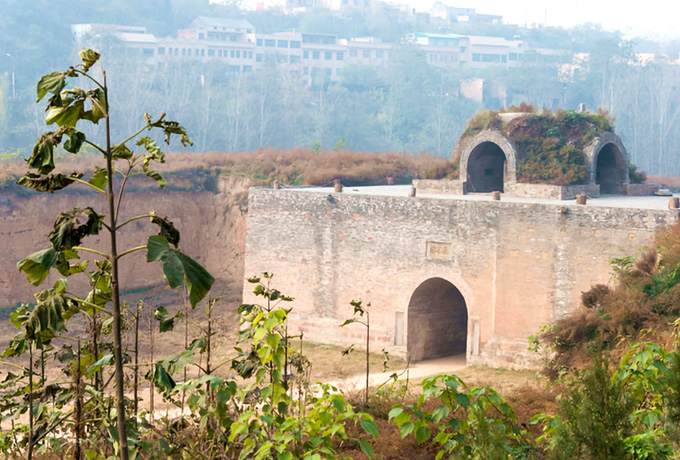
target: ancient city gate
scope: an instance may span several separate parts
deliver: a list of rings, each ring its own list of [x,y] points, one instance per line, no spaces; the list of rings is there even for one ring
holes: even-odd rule
[[[405,188],[393,187],[400,196],[381,196],[366,194],[299,189],[276,190],[258,187],[250,190],[245,265],[246,277],[265,271],[274,273],[274,286],[295,298],[289,324],[292,333],[303,332],[308,340],[345,345],[363,343],[365,331],[362,327],[337,327],[353,313],[349,302],[356,299],[371,303],[371,338],[373,350],[381,349],[417,360],[465,351],[469,363],[522,367],[531,366],[536,357],[527,352],[527,337],[537,332],[541,325],[562,317],[579,304],[581,293],[595,283],[606,283],[610,280],[609,259],[635,253],[659,229],[677,220],[679,211],[578,206],[573,202],[540,203],[409,197]],[[256,301],[247,282],[244,287],[244,302]],[[599,157],[613,156],[600,150]]]

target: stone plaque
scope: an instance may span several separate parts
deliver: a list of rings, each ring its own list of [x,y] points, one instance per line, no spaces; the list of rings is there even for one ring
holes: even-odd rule
[[[451,243],[431,242],[427,242],[427,246],[426,251],[428,259],[434,259],[447,260],[451,258],[452,254],[452,247]]]

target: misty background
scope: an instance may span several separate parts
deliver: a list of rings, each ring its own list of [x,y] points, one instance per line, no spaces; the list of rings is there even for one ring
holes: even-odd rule
[[[575,109],[583,102],[591,111],[601,107],[614,117],[616,132],[622,138],[632,162],[652,175],[680,175],[680,40],[625,39],[622,32],[606,30],[592,23],[573,27],[522,27],[511,24],[433,21],[427,14],[415,15],[407,21],[395,21],[382,2],[371,2],[370,11],[335,11],[316,7],[297,14],[286,14],[280,9],[245,11],[242,3],[211,4],[206,0],[67,0],[3,0],[0,28],[0,155],[26,157],[39,134],[45,131],[43,107],[35,102],[35,85],[42,74],[65,69],[78,61],[77,50],[86,45],[101,51],[111,90],[113,134],[119,138],[131,133],[147,111],[154,116],[163,112],[185,125],[195,143],[193,151],[253,151],[262,147],[291,148],[299,145],[318,149],[349,149],[363,151],[427,152],[448,157],[468,120],[476,111],[530,103],[541,109]],[[338,78],[301,78],[273,62],[249,73],[233,73],[227,60],[210,60],[179,56],[160,67],[149,64],[148,58],[123,44],[114,34],[94,37],[78,44],[70,25],[91,23],[142,26],[155,37],[174,37],[199,16],[248,20],[258,35],[289,31],[336,35],[340,38],[373,37],[393,46],[381,65],[346,64]],[[413,32],[501,37],[552,51],[549,59],[522,60],[513,66],[436,66],[429,62],[423,47],[402,40]],[[462,82],[483,81],[479,98],[466,97],[461,91]]]

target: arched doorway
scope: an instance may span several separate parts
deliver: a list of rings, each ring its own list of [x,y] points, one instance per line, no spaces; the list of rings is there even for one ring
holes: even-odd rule
[[[614,143],[607,143],[599,152],[597,156],[596,167],[596,184],[600,184],[600,194],[619,194],[624,192],[623,187],[626,181],[626,172],[627,168],[626,161],[619,149]]]
[[[466,352],[468,314],[465,299],[459,290],[450,282],[442,278],[431,278],[422,283],[414,292],[409,302],[408,313],[407,349],[410,360],[416,361],[457,354]]]
[[[494,142],[482,142],[473,149],[470,155],[467,165],[467,183],[466,187],[468,192],[489,192],[498,191],[503,192],[504,180],[504,176],[506,165],[506,156],[502,149]]]

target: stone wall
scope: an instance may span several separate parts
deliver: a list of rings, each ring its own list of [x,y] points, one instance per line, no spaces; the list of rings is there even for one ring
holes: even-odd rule
[[[244,178],[221,177],[216,180],[212,192],[166,191],[152,191],[132,192],[122,202],[122,216],[132,216],[155,211],[158,215],[169,218],[181,232],[181,249],[205,266],[217,279],[214,289],[214,296],[241,285],[243,274],[242,256],[244,251],[245,213],[239,210],[238,196],[246,192],[249,182]],[[13,306],[18,303],[35,301],[33,293],[51,286],[60,276],[55,270],[40,287],[33,287],[16,267],[17,262],[32,253],[49,247],[48,235],[59,212],[78,207],[92,206],[99,211],[105,209],[104,199],[93,193],[76,194],[64,191],[53,194],[45,193],[25,195],[6,193],[0,203],[0,273],[0,308]],[[141,251],[121,259],[121,289],[127,290],[153,286],[162,282],[162,271],[159,264],[146,262],[145,253]],[[148,236],[158,232],[158,228],[145,219],[126,225],[119,234],[119,247],[128,248],[145,243]],[[89,284],[86,276],[73,276],[69,280],[71,291],[79,293],[87,292]],[[87,247],[108,251],[108,239],[88,236],[85,241]],[[174,178],[169,178],[170,187],[175,186]],[[88,254],[80,254],[86,259]]]
[[[244,276],[252,276],[264,271],[274,273],[274,286],[295,299],[291,320],[292,333],[304,332],[306,339],[337,344],[362,343],[366,331],[361,327],[337,327],[353,313],[349,302],[356,299],[372,303],[371,326],[372,347],[405,356],[409,349],[409,304],[414,291],[427,280],[439,277],[452,283],[461,293],[467,307],[467,356],[469,362],[525,367],[537,359],[526,351],[527,337],[537,332],[541,325],[562,317],[580,305],[580,295],[593,284],[610,282],[609,258],[632,254],[649,242],[655,232],[678,219],[678,212],[579,206],[572,204],[537,204],[338,194],[293,190],[250,189]],[[255,301],[247,283],[244,288],[244,302]]]
[[[463,182],[459,180],[430,180],[423,179],[419,180],[413,180],[412,184],[416,189],[417,194],[442,194],[463,195]]]
[[[535,184],[513,183],[511,184],[506,184],[506,192],[509,196],[522,198],[541,199],[566,200],[574,199],[579,194],[584,194],[590,197],[600,197],[599,188],[598,184],[561,186],[545,184]]]

